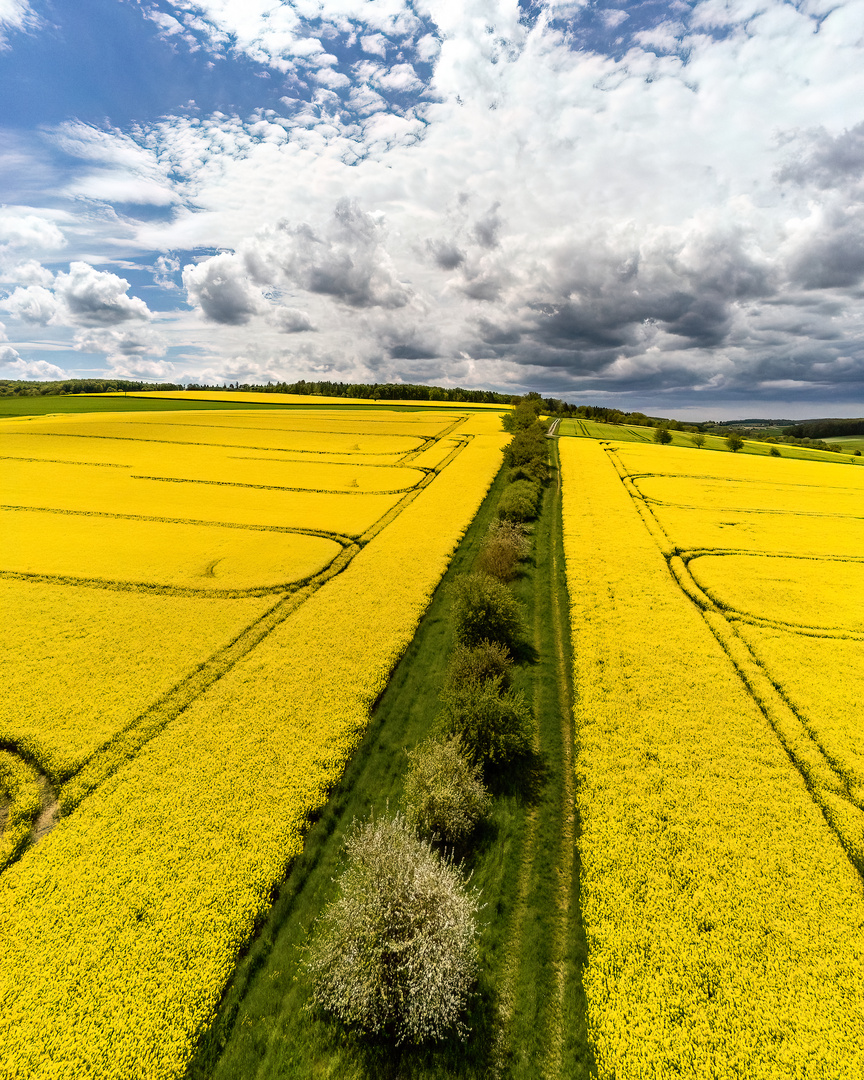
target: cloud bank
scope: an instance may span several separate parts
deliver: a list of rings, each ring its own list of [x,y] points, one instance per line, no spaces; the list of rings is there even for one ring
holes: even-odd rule
[[[281,93],[278,104],[247,115],[186,110],[127,130],[70,121],[50,134],[51,147],[72,162],[61,201],[6,207],[0,215],[0,272],[7,287],[0,302],[11,344],[27,359],[15,335],[37,324],[110,365],[149,365],[167,378],[314,378],[425,381],[544,392],[567,398],[715,414],[783,402],[803,413],[864,404],[864,2],[709,0],[668,9],[647,26],[639,12],[604,3],[590,10],[555,2],[527,7],[505,0],[404,4],[401,0],[226,4],[219,0],[143,3],[142,14],[178,59],[204,51],[228,71],[256,67]],[[154,301],[118,271],[128,264],[147,268]]]

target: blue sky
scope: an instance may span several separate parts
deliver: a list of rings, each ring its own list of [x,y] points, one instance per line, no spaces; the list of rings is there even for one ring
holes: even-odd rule
[[[100,375],[197,382],[315,379],[429,382],[546,394],[679,416],[861,415],[864,395],[864,0],[702,0],[634,3],[491,0],[92,0],[0,0],[0,378],[39,378]]]

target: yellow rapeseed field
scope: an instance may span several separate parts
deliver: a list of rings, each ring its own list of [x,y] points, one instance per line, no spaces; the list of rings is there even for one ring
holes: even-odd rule
[[[11,859],[17,855],[30,834],[34,819],[42,807],[42,802],[36,770],[15,754],[0,750],[0,805],[6,804],[7,815],[0,837],[0,872],[4,869]]]
[[[228,645],[246,626],[275,604],[274,598],[224,599],[163,595],[66,585],[39,580],[0,580],[0,653],[3,657],[3,693],[0,697],[0,741],[23,747],[55,781],[63,780],[83,764],[96,749],[119,732],[217,650]]]
[[[343,409],[351,404],[367,406],[380,403],[376,399],[348,398],[332,396],[245,392],[240,393],[222,390],[206,390],[202,391],[147,391],[137,392],[132,396],[146,398],[232,402],[240,399],[260,404],[305,406],[317,410],[324,405],[336,405]],[[481,403],[464,403],[444,401],[418,401],[410,399],[393,400],[386,404],[413,408],[433,408],[482,410],[487,409],[499,412],[512,409],[512,405],[500,405]],[[121,397],[123,392],[112,392],[93,396],[104,397]]]
[[[192,477],[142,477],[129,470],[89,467],[80,465],[15,460],[5,462],[0,479],[0,506],[83,514],[123,515],[187,523],[227,524],[341,534],[360,535],[400,500],[400,493],[333,491],[308,491],[254,484],[250,473],[250,483],[205,482]]]
[[[505,436],[496,415],[459,421],[438,473],[414,470],[414,487],[393,495],[278,491],[225,485],[134,480],[127,457],[99,466],[14,461],[17,479],[0,501],[36,506],[59,533],[70,519],[117,528],[118,545],[128,524],[194,529],[187,563],[174,553],[174,591],[154,592],[158,546],[142,547],[140,563],[116,553],[100,560],[97,546],[81,553],[99,584],[76,584],[58,573],[63,543],[47,544],[40,557],[56,559],[51,571],[0,578],[15,616],[4,661],[17,672],[1,736],[29,751],[61,786],[59,803],[72,813],[0,875],[0,1078],[181,1078],[200,1032],[211,1017],[240,950],[248,940],[287,865],[300,849],[308,817],[320,807],[367,724],[368,715],[501,462]],[[298,541],[304,528],[340,551],[335,561],[296,593],[277,585],[262,597],[215,597],[181,584],[218,536],[237,533],[236,575],[257,573],[240,565],[284,545],[286,568],[299,566]],[[60,426],[85,463],[103,434],[99,425],[63,422]],[[297,439],[294,432],[263,426],[254,434],[275,451]],[[377,439],[362,415],[343,419],[354,445]],[[430,439],[399,436],[403,443],[436,453]],[[227,430],[238,414],[218,414]],[[225,519],[225,528],[194,523]],[[0,425],[0,438],[20,425]]]
[[[361,455],[372,453],[398,455],[419,448],[426,439],[436,437],[461,420],[461,416],[447,416],[431,421],[421,414],[416,420],[399,417],[383,418],[374,413],[351,416],[345,414],[314,416],[294,410],[268,412],[229,411],[216,413],[193,412],[90,414],[85,413],[23,418],[2,422],[22,433],[93,438],[131,439],[175,444],[180,443],[315,452],[344,452]]]
[[[861,741],[855,733],[855,704],[862,692],[859,563],[837,562],[851,553],[860,472],[847,466],[736,457],[674,448],[562,440],[565,543],[574,640],[583,870],[583,910],[590,953],[585,975],[590,1027],[600,1078],[741,1077],[857,1078],[864,1074],[864,892],[861,877]],[[832,594],[842,582],[842,567],[851,572],[850,601]],[[833,508],[850,528],[834,533]]]
[[[17,461],[26,464],[55,463],[127,470],[134,477],[162,477],[285,489],[358,492],[402,491],[415,485],[422,477],[413,462],[415,450],[394,460],[400,461],[407,457],[411,462],[409,467],[395,465],[393,456],[377,455],[365,456],[291,453],[280,451],[174,443],[166,450],[165,444],[144,440],[96,438],[82,443],[80,438],[49,435],[25,435],[5,433],[2,442],[4,451],[3,470],[12,468]],[[431,453],[451,440],[443,439],[431,443]]]
[[[790,627],[856,633],[864,637],[864,555],[858,560],[740,554],[730,552],[697,556],[687,561],[688,569],[701,588],[724,610]],[[831,544],[830,531],[821,541],[825,547]]]
[[[342,551],[342,545],[324,536],[129,519],[108,516],[62,515],[29,510],[0,511],[0,535],[4,536],[0,568],[7,572],[67,578],[76,582],[93,581],[212,592],[275,589],[309,578],[330,563]]]

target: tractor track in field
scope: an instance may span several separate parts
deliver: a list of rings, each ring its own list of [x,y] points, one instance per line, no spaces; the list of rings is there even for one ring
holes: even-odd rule
[[[787,693],[758,658],[734,625],[736,620],[751,621],[746,615],[721,606],[698,585],[679,551],[656,516],[650,500],[643,498],[626,468],[613,451],[609,451],[609,458],[641,518],[665,559],[669,572],[679,589],[697,609],[742,681],[749,695],[766,721],[858,875],[864,879],[864,800],[855,795],[853,779],[823,744],[817,733],[791,701]],[[798,632],[794,626],[783,626],[789,632]]]
[[[288,593],[282,588],[276,603],[263,615],[247,626],[229,643],[198,665],[171,689],[101,747],[57,790],[36,760],[8,739],[0,742],[0,747],[16,755],[36,769],[42,797],[42,807],[25,842],[5,866],[0,867],[0,874],[52,831],[60,817],[71,815],[84,799],[140,752],[142,748],[183,712],[212,685],[221,678],[330,579],[342,573],[362,549],[405,509],[470,443],[471,437],[455,441],[452,449],[435,468],[426,471],[421,480],[358,538],[338,537],[346,542],[342,550],[328,566]],[[463,415],[426,444],[425,448],[438,442],[466,420]],[[48,580],[46,575],[23,575],[0,572],[0,578]],[[95,583],[70,580],[60,584],[91,585]],[[284,527],[277,531],[292,532],[307,531]],[[104,515],[108,516],[139,517],[135,515]],[[334,539],[336,534],[321,534]]]

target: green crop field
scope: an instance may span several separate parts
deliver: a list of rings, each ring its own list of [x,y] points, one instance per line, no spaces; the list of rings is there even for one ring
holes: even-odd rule
[[[631,425],[616,425],[578,418],[561,419],[557,434],[561,436],[570,436],[622,443],[654,443],[654,428]],[[839,460],[836,453],[787,444],[776,444],[781,457],[814,461]],[[858,463],[853,451],[860,449],[864,452],[864,438],[856,436],[829,440],[843,445],[845,453],[839,459],[851,463]],[[746,438],[739,453],[769,457],[772,444]],[[670,429],[671,441],[668,445],[695,448],[693,433]],[[705,435],[704,450],[731,452],[723,436]]]
[[[160,400],[129,396],[75,395],[50,395],[34,397],[25,396],[0,398],[0,418],[67,414],[133,412],[155,412],[200,410],[221,411],[240,408],[249,409],[279,408],[279,404],[271,406],[242,402],[200,401]]]
[[[330,403],[320,404],[312,397],[302,403],[266,402],[248,402],[240,393],[222,401],[185,398],[181,399],[137,397],[133,395],[75,395],[0,397],[0,418],[6,418],[60,414],[133,412],[222,411],[241,409],[254,410],[305,410],[309,409],[348,410],[352,412],[375,411],[386,409],[396,412],[414,412],[432,408],[421,403],[393,405],[385,401],[363,405]],[[472,411],[472,404],[461,405],[455,404],[436,407],[435,412],[454,410],[458,412]]]
[[[864,436],[860,435],[845,436],[833,437],[825,441],[838,444],[843,447],[844,451],[852,453],[859,450],[864,456]]]

